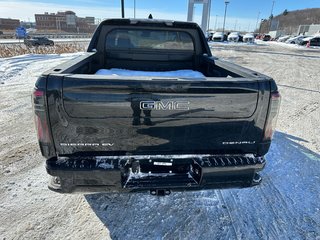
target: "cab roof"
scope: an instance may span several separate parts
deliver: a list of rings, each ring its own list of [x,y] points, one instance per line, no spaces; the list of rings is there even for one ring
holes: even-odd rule
[[[190,28],[199,28],[198,24],[193,22],[177,21],[172,20],[154,19],[143,19],[123,18],[117,18],[113,19],[107,19],[100,23],[100,25],[127,25],[148,26],[157,26],[162,25],[165,27]]]

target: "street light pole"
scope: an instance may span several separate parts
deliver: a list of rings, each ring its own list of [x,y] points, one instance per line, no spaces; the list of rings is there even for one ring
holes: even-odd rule
[[[273,12],[275,1],[273,1],[271,10],[270,19],[269,32],[271,31],[273,16]]]
[[[273,14],[273,10],[275,2],[274,0],[272,4],[271,12],[270,16]]]
[[[124,18],[125,17],[124,12],[124,0],[121,0],[121,10],[122,18]]]
[[[196,6],[193,6],[193,12],[192,17],[192,21],[195,22],[194,17]]]
[[[260,36],[262,24],[264,19],[261,19],[260,24],[259,30],[259,34]]]
[[[260,10],[258,13],[257,22],[256,20],[255,32],[257,29],[260,15]]]
[[[136,0],[134,0],[134,18],[136,18]]]
[[[227,5],[231,2],[229,0],[225,0],[225,9],[224,16],[223,29],[222,33],[223,35],[223,39],[224,37],[225,25],[226,15],[227,9]]]
[[[217,19],[218,15],[216,15],[215,21],[215,25],[214,30],[218,29],[216,28],[217,24]]]
[[[211,0],[209,0],[209,11],[208,22],[207,26],[208,25],[207,29],[209,30],[210,28],[210,22],[211,8]]]

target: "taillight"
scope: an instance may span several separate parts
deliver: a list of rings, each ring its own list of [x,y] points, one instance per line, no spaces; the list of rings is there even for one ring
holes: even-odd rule
[[[33,96],[34,97],[43,97],[44,95],[44,91],[42,91],[38,89],[34,89]]]
[[[39,141],[45,143],[50,143],[50,140],[48,128],[47,121],[36,114],[35,117],[35,121],[36,127],[38,138]]]
[[[264,140],[271,140],[273,136],[275,129],[278,115],[280,107],[281,97],[281,96],[278,91],[271,93],[271,95],[270,106],[264,133]]]
[[[45,106],[44,91],[43,91],[39,89],[34,89],[32,96],[35,115],[35,123],[39,142],[46,143],[50,143],[50,137],[48,127],[48,123],[45,110]]]

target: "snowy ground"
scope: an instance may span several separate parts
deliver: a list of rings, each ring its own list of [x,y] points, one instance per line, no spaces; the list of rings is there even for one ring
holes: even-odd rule
[[[175,193],[165,197],[154,197],[147,193],[125,194],[114,194],[62,195],[47,190],[47,177],[44,167],[44,160],[40,155],[35,135],[30,95],[36,78],[45,70],[73,57],[76,54],[54,55],[26,55],[0,60],[0,235],[1,239],[188,239],[320,239],[320,127],[320,80],[319,72],[320,60],[319,51],[289,48],[272,45],[227,45],[211,46],[214,55],[242,65],[273,77],[277,82],[283,97],[277,132],[267,159],[267,165],[263,173],[263,183],[255,188]]]

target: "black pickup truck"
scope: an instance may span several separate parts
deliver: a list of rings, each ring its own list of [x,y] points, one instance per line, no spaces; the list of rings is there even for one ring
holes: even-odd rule
[[[28,38],[24,39],[24,44],[29,47],[36,46],[36,47],[39,46],[54,46],[54,42],[45,37],[31,37],[33,38]]]
[[[33,95],[36,125],[41,152],[46,159],[46,171],[52,176],[49,185],[50,189],[59,192],[91,191],[129,191],[148,190],[157,195],[169,194],[171,190],[195,190],[199,189],[254,186],[260,183],[261,178],[257,172],[263,169],[265,162],[264,156],[269,149],[279,108],[280,98],[275,81],[269,77],[231,63],[213,57],[203,33],[196,23],[156,20],[118,19],[110,19],[102,22],[97,29],[89,45],[87,53],[60,65],[42,74],[37,81]]]

